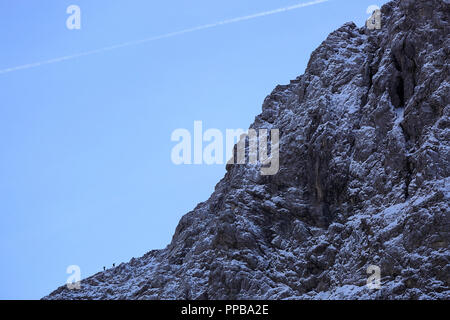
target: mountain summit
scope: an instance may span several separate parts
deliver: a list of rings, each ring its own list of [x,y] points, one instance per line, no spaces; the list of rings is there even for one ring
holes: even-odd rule
[[[287,85],[279,85],[264,101],[261,114],[257,116],[251,128],[280,129],[280,166],[277,175],[263,177],[254,165],[229,165],[224,178],[219,182],[210,198],[182,217],[170,244],[164,250],[156,250],[83,280],[78,291],[62,286],[43,299],[450,299],[450,200],[450,113],[449,100],[450,2],[446,0],[395,0],[381,7],[381,29],[358,28],[354,23],[348,23],[332,33],[312,54],[305,73]],[[380,289],[366,286],[372,266],[381,272]]]

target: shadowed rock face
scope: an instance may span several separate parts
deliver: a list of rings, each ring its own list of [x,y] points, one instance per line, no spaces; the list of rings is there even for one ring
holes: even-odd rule
[[[449,187],[450,154],[449,61],[450,52],[449,0],[412,1],[395,0],[382,7],[382,30],[368,30],[348,23],[331,34],[312,54],[306,72],[288,85],[280,85],[265,99],[262,112],[250,127],[280,129],[280,171],[275,176],[261,176],[257,165],[229,165],[226,175],[217,185],[211,197],[181,219],[171,242],[165,249],[151,251],[145,255],[82,281],[80,290],[58,289],[44,299],[347,299],[449,299],[450,250]],[[369,290],[366,285],[368,265],[377,265],[381,268],[382,286],[380,290]]]

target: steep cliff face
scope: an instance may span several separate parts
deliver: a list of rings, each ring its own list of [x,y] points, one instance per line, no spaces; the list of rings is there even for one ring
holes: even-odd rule
[[[305,73],[287,85],[280,85],[265,99],[262,112],[250,127],[280,129],[280,170],[275,176],[261,176],[257,165],[228,165],[226,175],[217,185],[211,197],[182,218],[170,244],[165,249],[151,251],[142,257],[95,275],[82,281],[80,290],[69,290],[63,285],[45,299],[323,299],[333,298],[380,299],[450,298],[450,215],[449,205],[450,137],[449,78],[450,30],[449,26],[450,6],[447,0],[395,0],[382,7],[382,29],[368,30],[348,23],[332,33],[312,55]],[[382,288],[374,291],[366,286],[368,265],[380,266]]]

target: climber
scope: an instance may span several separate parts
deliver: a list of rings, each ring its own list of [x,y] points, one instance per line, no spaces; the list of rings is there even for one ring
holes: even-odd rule
[[[103,265],[103,270],[106,271],[106,267],[104,266]]]

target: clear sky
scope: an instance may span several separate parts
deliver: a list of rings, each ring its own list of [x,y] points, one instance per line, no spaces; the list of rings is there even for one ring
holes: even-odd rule
[[[151,250],[165,247],[170,241],[180,217],[208,198],[225,172],[224,165],[174,165],[171,160],[171,132],[179,127],[193,130],[193,120],[202,120],[204,129],[247,128],[260,111],[263,100],[277,84],[285,84],[303,73],[311,53],[329,33],[351,20],[361,27],[368,16],[365,11],[370,4],[382,5],[384,0],[331,0],[313,6],[230,24],[33,68],[0,74],[0,299],[39,299],[66,282],[68,265],[80,265],[83,279],[115,263],[126,262]],[[0,4],[0,70],[186,29],[193,27],[297,4],[308,0],[232,0],[222,1],[200,0],[177,0],[173,1],[123,0],[2,0]],[[66,29],[66,9],[71,3],[81,7],[81,30]]]

